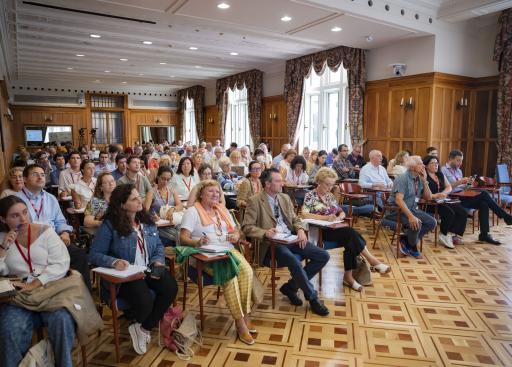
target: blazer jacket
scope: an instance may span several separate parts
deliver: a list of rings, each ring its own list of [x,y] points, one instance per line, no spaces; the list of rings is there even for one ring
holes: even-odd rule
[[[265,233],[268,229],[275,228],[277,224],[273,211],[268,202],[268,196],[264,190],[258,194],[253,196],[248,199],[242,226],[242,230],[247,237],[249,237],[263,240],[260,246],[259,258],[258,260],[260,265],[263,265],[263,261],[269,248],[269,243],[265,239]],[[292,233],[296,233],[300,229],[305,229],[304,223],[301,220],[295,213],[292,201],[288,195],[283,193],[278,193],[277,198],[283,215],[283,219]]]
[[[238,189],[236,201],[236,207],[241,208],[242,203],[248,204],[247,203],[248,199],[254,195],[256,194],[249,178],[244,178],[241,182],[241,183]],[[259,180],[258,179],[258,184],[260,188],[259,192],[262,192],[261,184]]]

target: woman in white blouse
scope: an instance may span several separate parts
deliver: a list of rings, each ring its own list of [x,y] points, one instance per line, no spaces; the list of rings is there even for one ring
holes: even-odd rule
[[[71,193],[72,199],[73,197],[74,208],[77,209],[85,208],[89,202],[93,197],[97,179],[94,177],[95,171],[95,164],[90,160],[83,160],[80,165],[80,169],[82,173],[82,178],[75,184],[70,185]]]
[[[30,223],[27,205],[21,199],[15,196],[9,196],[0,200],[0,275],[15,276],[26,280],[13,283],[21,292],[28,292],[64,277],[69,269],[70,258],[66,247],[52,227],[40,224]],[[74,320],[69,312],[63,308],[50,312],[35,312],[16,305],[6,303],[0,305],[0,365],[7,367],[17,367],[32,344],[32,329],[36,323],[42,322],[48,326],[48,332],[54,351],[57,366],[73,366],[71,354],[75,333],[75,327]]]
[[[290,164],[290,168],[287,170],[287,174],[285,180],[287,185],[296,186],[301,185],[305,185],[308,183],[309,177],[305,170],[306,166],[306,161],[303,156],[298,155],[294,157]]]
[[[193,163],[190,157],[183,157],[180,161],[177,169],[176,174],[173,178],[172,182],[175,189],[179,196],[183,200],[187,200],[192,189],[199,181],[198,177],[195,173],[193,169]]]
[[[285,154],[279,165],[279,171],[284,180],[285,178],[286,180],[287,173],[290,167],[290,165],[293,159],[297,156],[297,152],[293,149],[289,149]]]

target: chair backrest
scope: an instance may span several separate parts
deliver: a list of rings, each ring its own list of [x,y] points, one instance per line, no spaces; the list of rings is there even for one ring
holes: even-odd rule
[[[349,194],[360,194],[362,191],[362,189],[360,185],[356,183],[346,182],[342,182],[340,186],[342,191],[343,192]]]
[[[474,182],[474,186],[476,185],[480,187],[489,186],[496,186],[496,179],[490,177],[480,176]]]
[[[508,170],[508,166],[505,164],[498,164],[496,167],[496,178],[498,183],[503,183],[507,184],[511,182],[510,179],[509,171]]]

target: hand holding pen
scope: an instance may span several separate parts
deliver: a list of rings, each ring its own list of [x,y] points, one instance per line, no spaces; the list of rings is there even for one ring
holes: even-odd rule
[[[200,246],[207,244],[208,244],[209,240],[209,239],[206,233],[204,232],[202,232],[203,237],[200,237],[198,244]]]

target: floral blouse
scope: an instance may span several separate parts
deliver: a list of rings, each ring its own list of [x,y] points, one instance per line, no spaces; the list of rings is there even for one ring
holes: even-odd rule
[[[334,195],[330,192],[325,195],[325,199],[323,200],[320,198],[316,190],[312,190],[307,193],[305,197],[303,206],[302,211],[306,213],[321,215],[337,215],[342,212],[342,208],[339,205]]]

